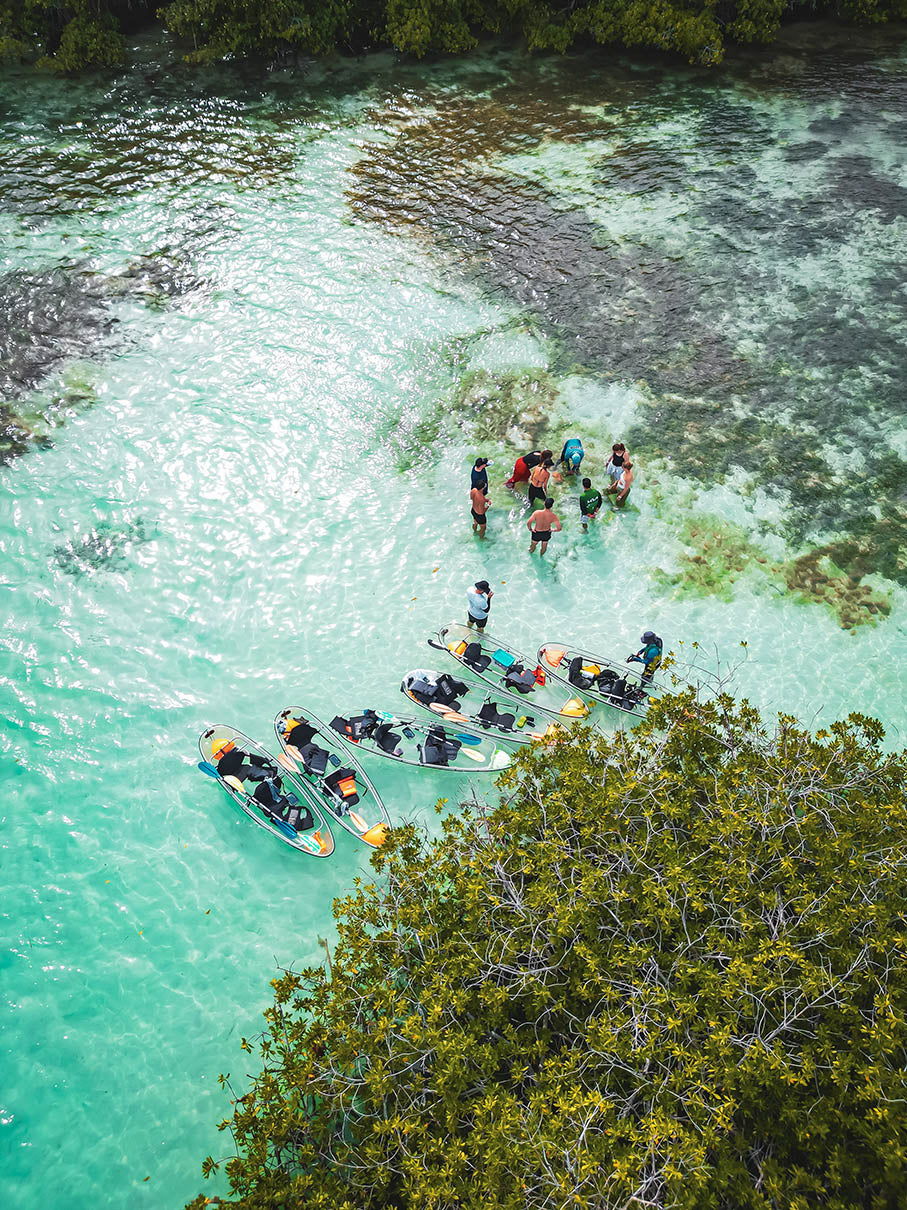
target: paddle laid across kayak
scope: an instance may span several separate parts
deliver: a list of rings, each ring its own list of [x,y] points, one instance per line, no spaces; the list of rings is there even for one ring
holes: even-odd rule
[[[401,692],[412,702],[433,714],[442,723],[481,734],[486,732],[510,743],[528,744],[549,734],[564,734],[564,729],[546,716],[537,728],[534,715],[526,715],[507,708],[509,704],[501,694],[495,694],[486,682],[462,679],[431,669],[417,669],[406,673],[401,684]]]
[[[381,756],[400,763],[418,767],[448,770],[471,774],[483,772],[500,771],[510,763],[511,753],[499,747],[495,739],[457,731],[452,728],[413,719],[399,718],[388,712],[365,709],[360,714],[334,717],[330,725],[348,748]]]
[[[325,818],[302,784],[293,777],[287,764],[238,730],[227,725],[215,725],[206,729],[199,738],[200,770],[219,782],[246,815],[290,847],[316,857],[327,857],[334,851],[334,838]],[[298,789],[305,801],[301,801],[297,794],[287,789],[285,782]]]
[[[279,712],[274,721],[275,732],[285,756],[292,761],[302,780],[304,786],[341,826],[367,844],[377,847],[384,843],[390,819],[386,808],[373,784],[356,758],[341,741],[339,735],[312,713],[293,705]]]
[[[549,683],[545,669],[535,661],[488,634],[459,624],[452,624],[439,631],[437,640],[429,640],[430,646],[448,653],[472,676],[491,686],[513,706],[518,699],[526,699],[522,709],[535,713],[539,712],[564,724],[585,718],[598,699],[564,692],[563,684],[558,680]]]

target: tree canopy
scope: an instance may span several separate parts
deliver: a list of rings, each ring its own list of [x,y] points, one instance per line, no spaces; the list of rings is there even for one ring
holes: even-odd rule
[[[666,1207],[759,1210],[821,1206],[844,1210],[903,1206],[907,1177],[907,966],[905,754],[885,754],[879,724],[858,714],[813,736],[784,715],[768,730],[750,707],[725,697],[697,706],[689,693],[658,702],[638,728],[606,738],[586,729],[567,740],[536,743],[502,776],[503,802],[493,810],[478,803],[448,819],[434,842],[403,826],[373,859],[378,877],[335,904],[339,938],[330,968],[281,973],[258,1047],[263,1070],[235,1100],[229,1128],[236,1150],[225,1162],[236,1206],[249,1210],[279,1207],[384,1208]]]
[[[726,42],[769,42],[776,36],[782,19],[823,13],[868,24],[907,16],[907,0],[568,0],[567,4],[554,0],[171,0],[158,9],[153,0],[0,0],[0,55],[25,57],[39,53],[42,64],[64,71],[119,63],[125,51],[121,29],[158,13],[168,28],[187,41],[187,59],[201,62],[231,57],[296,51],[315,54],[387,46],[418,57],[431,53],[460,53],[476,46],[479,37],[502,33],[524,37],[529,49],[562,51],[587,42],[666,51],[700,64],[716,64],[722,59]]]

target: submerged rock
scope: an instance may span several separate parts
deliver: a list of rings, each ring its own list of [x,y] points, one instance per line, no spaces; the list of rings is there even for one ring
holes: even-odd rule
[[[100,273],[86,261],[72,261],[38,272],[15,270],[0,276],[0,466],[48,439],[47,428],[69,412],[70,401],[83,406],[90,399],[82,391],[73,402],[58,393],[44,405],[43,416],[26,397],[69,362],[112,356],[126,347],[128,337],[120,331],[114,310],[116,301],[131,297],[156,308],[201,286],[201,281],[192,271],[187,253],[168,245],[156,252],[134,259],[121,274]]]
[[[116,321],[109,311],[105,278],[91,272],[85,262],[75,262],[36,273],[16,270],[0,276],[0,400],[11,401],[31,390],[65,362],[90,355],[102,340],[108,340]]]
[[[75,576],[81,576],[90,572],[102,570],[110,571],[123,570],[128,564],[128,556],[135,547],[151,540],[141,519],[117,523],[113,522],[100,522],[87,532],[53,548],[52,557],[57,566],[66,573]]]

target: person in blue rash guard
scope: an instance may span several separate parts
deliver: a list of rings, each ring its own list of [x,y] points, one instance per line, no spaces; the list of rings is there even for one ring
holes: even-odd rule
[[[584,456],[584,450],[580,438],[570,438],[565,443],[558,464],[564,464],[565,474],[572,475],[577,474]]]
[[[479,580],[467,589],[468,617],[467,623],[469,627],[475,627],[480,631],[485,630],[491,605],[491,600],[494,594],[486,580]]]
[[[661,661],[663,649],[663,640],[652,631],[645,631],[641,637],[643,647],[637,652],[627,657],[627,663],[639,662],[645,666],[641,678],[642,685],[648,683],[652,678]]]

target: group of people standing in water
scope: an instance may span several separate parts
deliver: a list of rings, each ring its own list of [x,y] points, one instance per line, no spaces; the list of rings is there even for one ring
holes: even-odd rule
[[[562,482],[564,478],[578,477],[585,451],[579,438],[571,438],[566,441],[556,464],[551,449],[531,451],[519,457],[505,485],[512,490],[519,484],[527,483],[530,510],[534,508],[526,523],[530,536],[529,554],[534,553],[537,546],[543,556],[553,533],[562,531],[561,521],[554,509],[554,497],[550,494],[552,482]],[[609,481],[603,493],[593,486],[590,477],[582,478],[582,492],[578,499],[582,530],[587,533],[589,521],[594,520],[607,497],[613,497],[613,508],[622,509],[629,496],[633,480],[633,466],[624,443],[615,442],[605,470]],[[470,497],[473,531],[481,538],[485,537],[489,504],[488,467],[492,464],[490,459],[478,457],[473,464]]]

